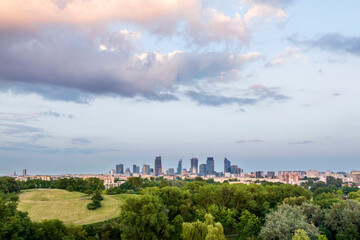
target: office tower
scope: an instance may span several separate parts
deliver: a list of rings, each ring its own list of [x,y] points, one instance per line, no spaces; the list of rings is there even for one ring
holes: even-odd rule
[[[207,158],[206,169],[206,175],[214,175],[215,171],[214,170],[214,161],[213,157],[209,157]]]
[[[142,170],[142,174],[146,175],[150,175],[150,165],[145,165],[144,163]]]
[[[200,164],[199,169],[199,175],[201,176],[205,176],[206,174],[206,164]]]
[[[240,175],[243,170],[236,165],[231,165],[231,172],[230,170],[231,174]]]
[[[255,177],[258,178],[263,178],[264,176],[264,172],[262,171],[256,171],[255,173]]]
[[[124,174],[124,165],[123,164],[120,164],[116,165],[116,174]]]
[[[178,163],[177,172],[178,175],[181,175],[182,171],[182,159],[180,159]]]
[[[230,173],[231,171],[231,161],[230,161],[226,158],[224,158],[224,173]]]
[[[27,176],[27,170],[25,169],[23,169],[23,176]]]
[[[126,174],[128,174],[129,176],[130,172],[130,168],[126,168],[125,173]]]
[[[159,176],[162,175],[163,171],[162,167],[161,156],[157,156],[155,159],[154,169],[155,173],[155,176]]]
[[[268,171],[266,175],[267,178],[271,178],[275,177],[275,172],[273,171]]]
[[[194,157],[192,158],[191,158],[190,162],[191,164],[190,173],[194,174],[198,174],[198,159]]]
[[[111,174],[109,175],[114,175],[115,173],[115,169],[111,169],[109,173]]]
[[[175,174],[174,168],[170,168],[167,170],[167,174],[165,175],[170,176],[174,176]]]
[[[133,173],[140,173],[140,167],[136,165],[133,165]]]

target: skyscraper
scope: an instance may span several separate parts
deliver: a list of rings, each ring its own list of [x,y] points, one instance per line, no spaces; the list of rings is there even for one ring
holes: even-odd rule
[[[199,175],[201,176],[205,176],[206,174],[206,164],[200,164],[199,169]]]
[[[142,174],[146,175],[150,175],[150,165],[145,165],[144,163],[142,170]]]
[[[181,175],[182,171],[182,159],[180,159],[178,163],[177,172],[178,175]]]
[[[213,157],[209,157],[207,158],[206,169],[206,174],[209,175],[214,175],[215,171],[214,170],[214,161]]]
[[[198,174],[198,159],[194,157],[192,159],[191,157],[190,163],[191,161],[191,165],[190,172],[193,174]]]
[[[133,173],[139,173],[140,171],[140,170],[139,166],[135,165],[133,165]]]
[[[155,173],[155,177],[156,176],[162,175],[163,171],[162,167],[161,156],[157,156],[155,159],[154,169]]]
[[[230,161],[226,158],[224,158],[224,173],[230,173],[231,171],[231,161]]]
[[[23,176],[27,176],[27,170],[25,169],[23,169]]]
[[[123,164],[120,164],[116,165],[116,174],[124,174],[124,165]]]

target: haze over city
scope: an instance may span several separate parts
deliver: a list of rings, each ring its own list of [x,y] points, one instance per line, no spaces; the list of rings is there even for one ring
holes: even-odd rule
[[[209,1],[191,0],[155,1],[43,0],[37,1],[1,0],[0,8],[0,175],[8,175],[26,169],[32,174],[99,173],[107,172],[120,162],[127,166],[153,164],[155,156],[161,155],[164,169],[176,168],[179,159],[183,159],[184,168],[190,168],[190,158],[195,157],[203,164],[209,156],[215,158],[215,170],[222,171],[224,157],[248,172],[259,170],[267,171],[292,170],[349,171],[359,169],[360,147],[360,82],[360,28],[354,26],[360,21],[358,1],[306,1],[269,0]]]

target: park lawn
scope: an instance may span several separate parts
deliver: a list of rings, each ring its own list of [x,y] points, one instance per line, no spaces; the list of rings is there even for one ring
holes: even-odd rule
[[[87,210],[87,204],[91,202],[91,196],[78,192],[69,192],[65,190],[55,189],[33,189],[22,191],[19,195],[19,199],[18,210],[28,212],[31,219],[36,222],[47,219],[58,219],[67,224],[71,223],[81,225],[99,222],[118,217],[120,213],[120,207],[125,200],[130,196],[135,196],[127,194],[113,195],[103,195],[104,199],[101,203],[102,207],[95,210]]]

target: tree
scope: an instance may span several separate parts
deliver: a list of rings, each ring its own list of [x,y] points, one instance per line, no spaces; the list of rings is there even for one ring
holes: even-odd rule
[[[261,220],[255,215],[246,210],[245,210],[241,213],[241,217],[239,219],[239,223],[237,224],[237,228],[239,235],[238,239],[241,240],[245,240],[254,236],[258,235],[261,229]]]
[[[337,233],[344,232],[352,230],[353,229],[347,229],[354,227],[355,231],[359,232],[360,228],[359,224],[360,214],[360,202],[353,200],[347,200],[338,203],[334,203],[331,207],[331,209],[327,210],[325,214],[325,224],[333,233]]]
[[[214,217],[210,214],[206,214],[205,217],[205,222],[200,222],[199,220],[195,222],[189,223],[187,222],[183,223],[182,228],[182,235],[184,239],[189,240],[225,240],[225,237],[221,223],[217,222],[218,223],[214,223]]]
[[[66,235],[67,237],[67,229],[65,225],[64,225],[62,221],[56,219],[54,220],[43,220],[42,222],[38,223],[35,224],[37,236],[37,239],[42,240],[62,240]]]
[[[150,195],[146,195],[141,197],[133,198],[128,198],[125,202],[121,207],[120,222],[120,228],[122,231],[121,237],[124,239],[134,239],[134,235],[138,239],[165,239],[169,237],[171,232],[175,229],[168,222],[168,218],[166,214],[165,207],[158,197]]]
[[[128,178],[128,180],[127,180],[129,183],[131,187],[134,191],[137,191],[142,187],[143,181],[141,177],[131,177],[133,178]]]
[[[297,229],[299,230],[296,230],[294,236],[293,235],[292,240],[310,240],[310,239],[307,235],[305,230],[301,229]]]
[[[297,229],[304,229],[311,238],[316,237],[319,235],[318,229],[314,225],[307,222],[305,216],[301,210],[298,206],[292,206],[284,204],[278,207],[278,209],[267,215],[265,219],[265,223],[260,232],[260,236],[267,240],[286,239],[291,239],[291,238]]]
[[[93,194],[92,198],[90,199],[94,200],[101,201],[103,200],[103,196],[102,196],[100,191],[98,188]]]
[[[26,213],[17,210],[17,205],[18,197],[17,195],[0,193],[0,239],[33,239],[34,231],[33,225],[30,219]]]

